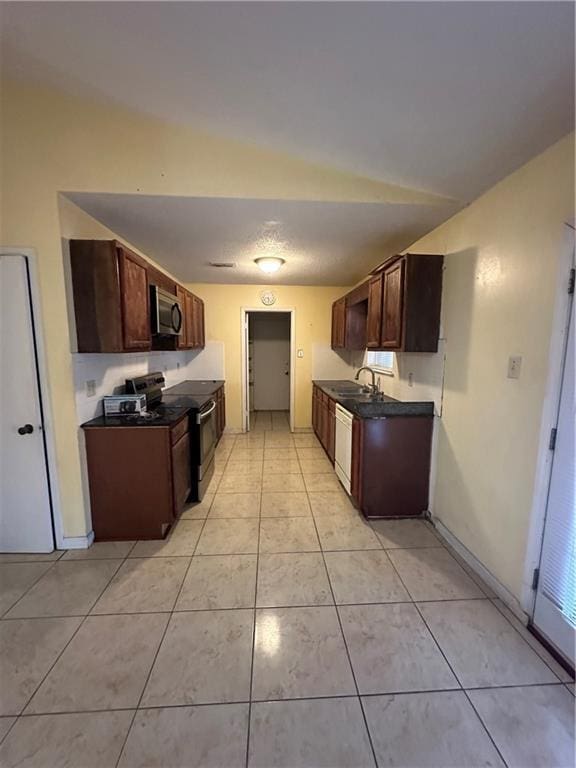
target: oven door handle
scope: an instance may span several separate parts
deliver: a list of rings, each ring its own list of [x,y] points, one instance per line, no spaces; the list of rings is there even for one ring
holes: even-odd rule
[[[216,409],[216,401],[213,401],[213,403],[211,407],[207,410],[202,412],[197,415],[197,424],[199,424],[209,415]]]

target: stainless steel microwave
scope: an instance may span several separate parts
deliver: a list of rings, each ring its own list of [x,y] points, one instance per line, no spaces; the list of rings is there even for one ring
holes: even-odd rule
[[[176,295],[174,295],[155,285],[150,285],[150,304],[152,333],[156,335],[180,335],[182,330],[183,315],[181,303]]]

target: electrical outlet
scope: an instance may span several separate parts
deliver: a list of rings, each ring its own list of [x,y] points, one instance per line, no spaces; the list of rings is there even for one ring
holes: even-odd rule
[[[304,356],[304,350],[302,349],[298,349],[297,352],[297,357],[299,358],[303,358]]]
[[[409,387],[413,387],[413,384],[414,376],[412,372],[411,371],[408,375],[408,385]]]
[[[508,362],[508,370],[507,377],[513,379],[518,379],[520,378],[522,358],[521,356],[510,356]]]
[[[94,380],[87,380],[85,384],[86,388],[86,396],[89,397],[94,397],[96,393],[96,381]]]

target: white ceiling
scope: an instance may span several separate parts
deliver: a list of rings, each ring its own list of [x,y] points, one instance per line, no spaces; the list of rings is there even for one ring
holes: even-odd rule
[[[574,4],[548,2],[204,2],[40,2],[2,3],[3,51],[6,71],[116,101],[161,118],[184,123],[388,182],[453,197],[464,204],[573,128]]]
[[[278,277],[280,283],[350,285],[388,255],[405,248],[500,179],[574,128],[574,4],[569,2],[240,2],[0,2],[3,73],[44,81],[80,95],[118,103],[168,121],[180,123],[391,184],[444,196],[436,205],[360,204],[263,200],[179,198],[100,194],[70,194],[76,203],[186,281],[231,282],[267,282],[252,262],[268,219],[280,222],[275,236],[282,242],[287,262]],[[216,270],[209,261],[236,261],[235,270]]]
[[[389,204],[346,203],[224,198],[192,198],[138,195],[67,193],[67,197],[115,232],[158,262],[184,282],[288,284],[348,286],[362,278],[388,255],[402,250],[446,218],[455,210],[454,206],[424,206]],[[254,263],[254,258],[268,254],[279,255],[287,261],[279,273],[271,278],[263,274]],[[213,262],[236,262],[235,269],[223,269],[209,266]]]

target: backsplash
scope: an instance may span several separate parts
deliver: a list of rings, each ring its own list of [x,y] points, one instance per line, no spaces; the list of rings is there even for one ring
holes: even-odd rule
[[[381,391],[388,396],[405,401],[433,401],[435,405],[435,416],[442,416],[442,405],[445,359],[445,340],[440,338],[437,353],[395,353],[394,358],[394,376],[382,374],[378,375]],[[355,368],[366,365],[367,353],[360,353],[354,361]],[[363,372],[360,379],[365,383],[369,383],[371,379],[367,372]]]
[[[332,349],[330,344],[320,343],[312,343],[312,380],[346,380],[352,377],[355,373],[354,362],[354,356],[358,357],[358,353],[351,352],[346,350],[340,350],[337,352]]]
[[[224,379],[224,346],[222,342],[207,342],[205,349],[198,351],[162,352],[153,352],[138,354],[73,354],[76,405],[78,425],[102,414],[102,398],[106,395],[122,393],[125,379],[155,371],[162,371],[166,379],[166,386],[171,386],[187,379]],[[88,394],[88,382],[94,382],[94,394]]]

